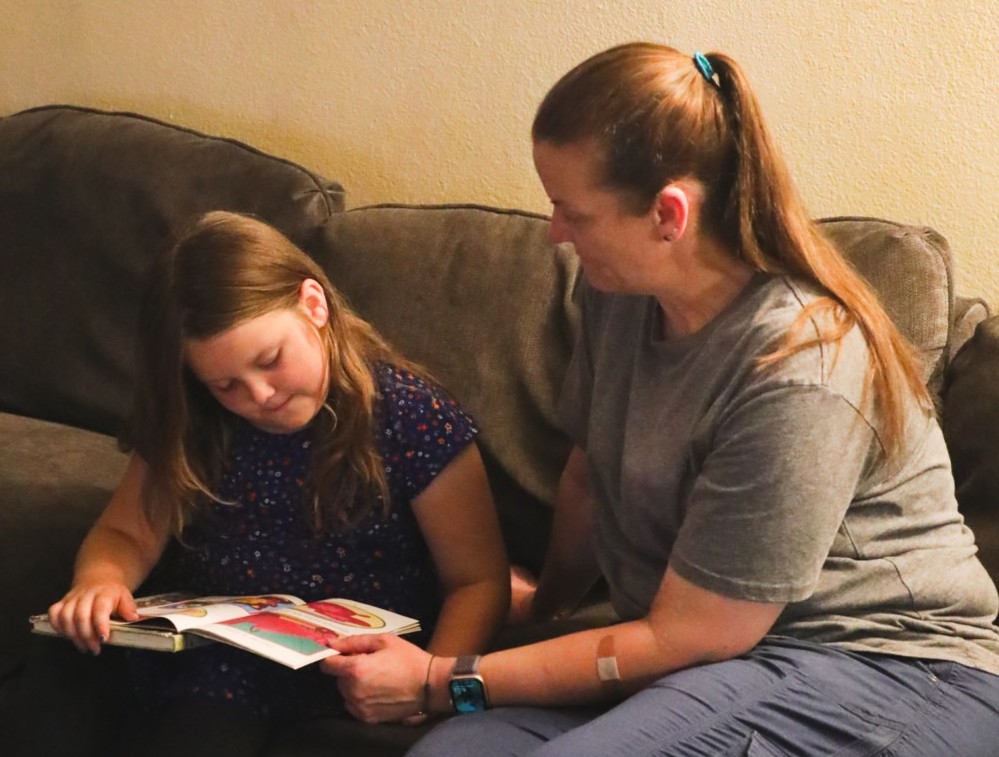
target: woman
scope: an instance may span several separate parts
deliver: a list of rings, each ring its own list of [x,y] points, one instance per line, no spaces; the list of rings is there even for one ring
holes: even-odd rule
[[[576,443],[563,474],[547,560],[536,589],[519,587],[514,614],[537,620],[568,612],[602,572],[622,623],[484,656],[478,663],[431,658],[395,639],[343,640],[336,648],[373,655],[331,659],[351,712],[371,721],[409,715],[410,705],[390,705],[377,659],[426,660],[429,710],[450,711],[448,696],[469,709],[498,708],[440,725],[411,752],[423,756],[475,747],[478,755],[992,754],[999,739],[999,634],[994,624],[999,600],[957,511],[946,449],[912,352],[868,288],[813,226],[798,199],[740,67],[724,54],[688,56],[655,44],[629,44],[600,53],[563,76],[542,102],[533,125],[535,166],[553,205],[551,238],[573,244],[585,274],[583,329],[561,399],[562,420]]]

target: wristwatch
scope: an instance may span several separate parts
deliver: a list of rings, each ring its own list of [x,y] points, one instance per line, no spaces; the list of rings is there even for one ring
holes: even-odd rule
[[[480,657],[474,655],[458,656],[448,684],[452,708],[457,713],[467,713],[485,710],[489,704],[484,680],[478,673]]]

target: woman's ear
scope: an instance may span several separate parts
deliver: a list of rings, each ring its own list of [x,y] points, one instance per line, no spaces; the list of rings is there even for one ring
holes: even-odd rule
[[[663,240],[671,242],[682,236],[687,226],[690,215],[690,199],[684,189],[678,183],[671,183],[662,189],[658,195],[656,201],[659,227]]]
[[[323,327],[328,321],[329,315],[327,298],[321,284],[314,279],[308,278],[302,282],[299,292],[299,304],[310,321],[318,328]]]

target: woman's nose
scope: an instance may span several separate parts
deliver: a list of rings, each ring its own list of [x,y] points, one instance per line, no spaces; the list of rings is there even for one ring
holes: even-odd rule
[[[549,224],[548,235],[551,242],[555,244],[572,241],[567,226],[561,219],[557,213],[554,213]]]

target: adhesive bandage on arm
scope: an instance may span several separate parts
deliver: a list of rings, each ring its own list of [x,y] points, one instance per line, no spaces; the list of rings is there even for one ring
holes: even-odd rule
[[[621,677],[617,659],[615,653],[615,643],[613,635],[607,635],[601,638],[597,646],[596,657],[597,676],[605,688],[611,693],[616,695],[620,694],[620,685]]]

